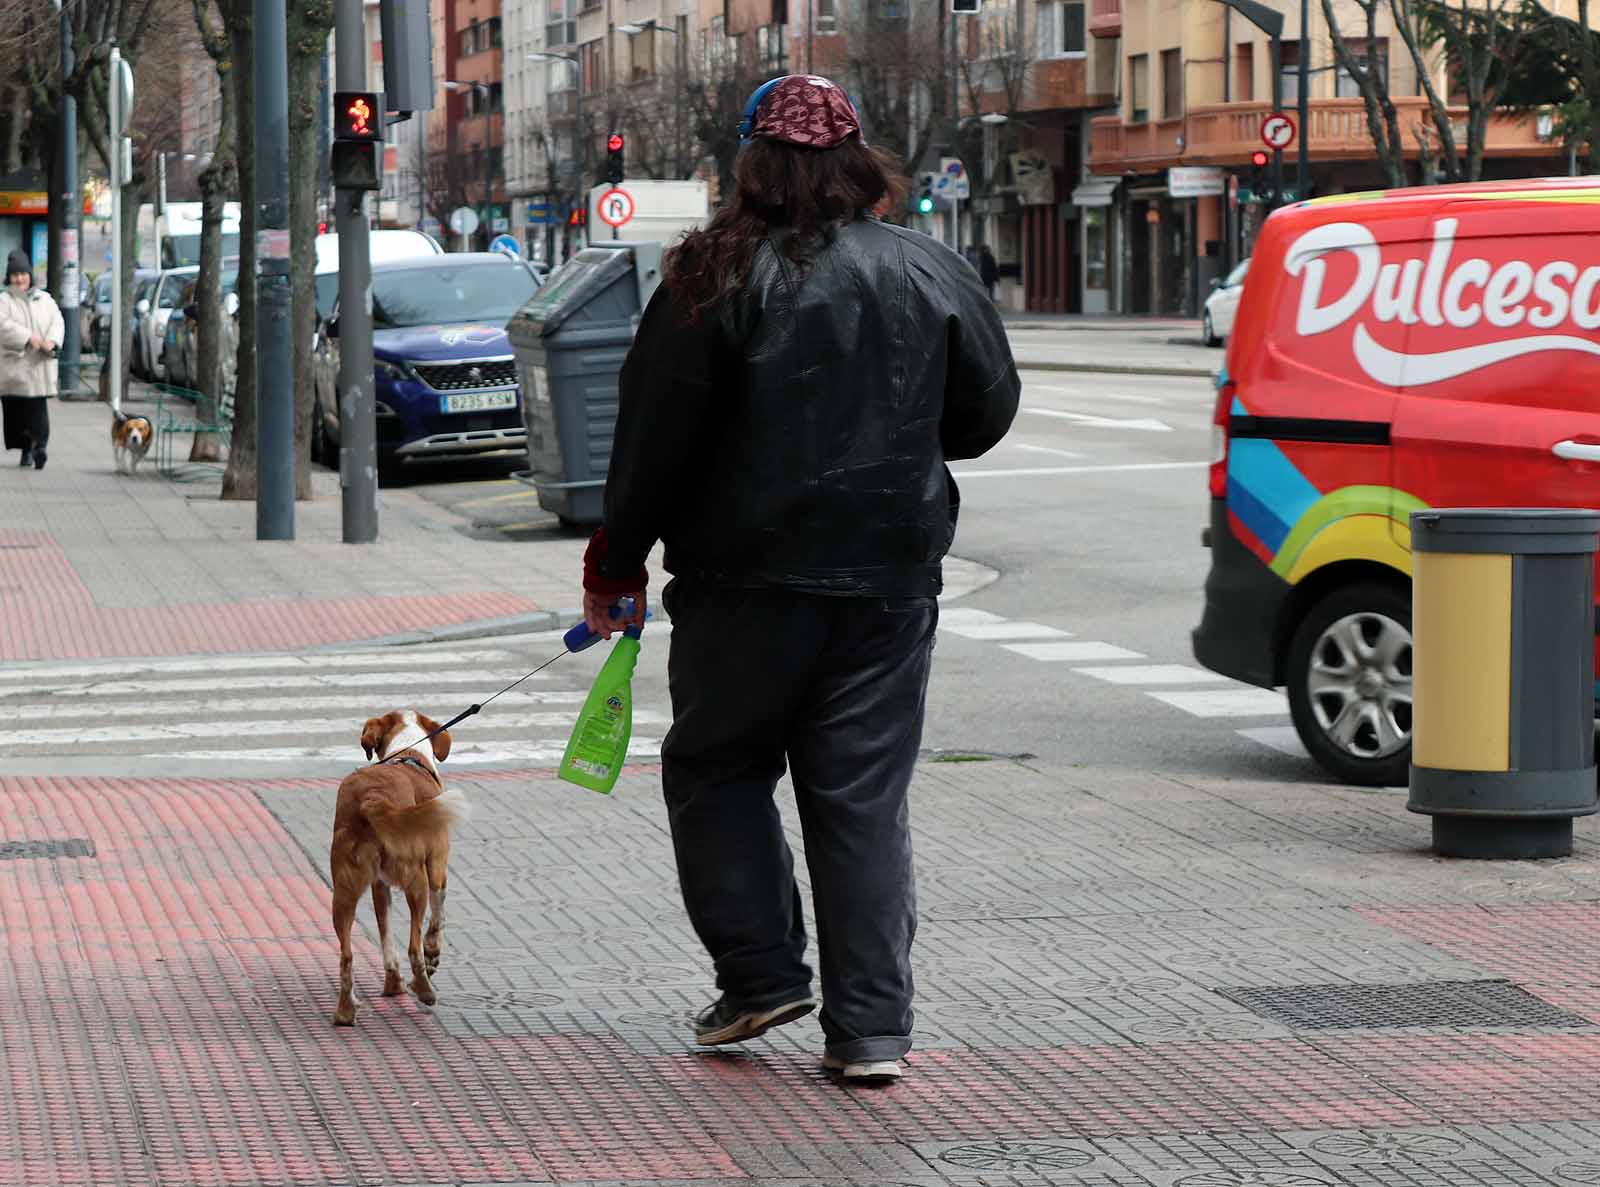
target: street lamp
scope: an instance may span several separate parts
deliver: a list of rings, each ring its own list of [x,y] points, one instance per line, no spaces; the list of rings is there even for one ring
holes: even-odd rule
[[[582,118],[582,101],[583,69],[579,56],[551,51],[541,51],[525,55],[530,60],[548,62],[560,61],[571,64],[576,72],[574,118],[576,126],[575,139],[578,143],[578,175],[575,186],[577,203],[582,203],[584,199],[583,191],[587,172],[588,140],[584,130]]]
[[[454,91],[472,89],[483,99],[484,130],[482,143],[484,160],[483,230],[486,249],[493,236],[492,219],[492,168],[490,149],[489,101],[491,92],[488,84],[481,82],[465,82],[453,80],[442,80],[442,84],[447,90]]]
[[[676,63],[678,74],[674,87],[675,95],[674,156],[673,165],[676,174],[678,163],[677,153],[683,148],[684,89],[686,82],[686,40],[678,28],[661,25],[656,19],[652,18],[644,21],[617,24],[617,30],[631,37],[642,34],[647,31],[660,31],[672,34],[676,39]]]

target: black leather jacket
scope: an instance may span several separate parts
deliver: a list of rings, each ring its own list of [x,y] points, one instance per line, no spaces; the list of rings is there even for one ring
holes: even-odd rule
[[[925,235],[865,218],[842,227],[802,276],[771,240],[760,247],[742,297],[688,325],[665,285],[651,299],[620,377],[620,406],[605,496],[607,551],[598,568],[609,579],[637,572],[657,539],[666,543],[666,568],[676,575],[726,584],[850,596],[929,596],[941,590],[941,562],[954,536],[959,496],[945,461],[980,456],[1003,438],[1017,411],[1020,383],[1001,321],[975,273],[959,256]]]

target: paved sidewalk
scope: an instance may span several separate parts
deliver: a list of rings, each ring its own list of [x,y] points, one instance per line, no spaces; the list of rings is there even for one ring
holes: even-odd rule
[[[15,453],[4,454],[0,474],[0,660],[147,655],[303,648],[506,619],[522,630],[558,625],[553,612],[575,605],[584,540],[553,532],[536,547],[471,539],[464,522],[404,486],[379,493],[380,541],[370,545],[344,545],[337,474],[316,469],[313,501],[296,503],[293,543],[255,541],[255,503],[220,501],[220,476],[175,483],[155,472],[153,450],[133,477],[115,474],[109,440],[110,411],[100,402],[52,403],[52,438],[45,470],[21,469]],[[128,409],[153,414],[154,403],[133,402]]]
[[[656,774],[636,768],[604,799],[531,771],[462,775],[476,813],[457,838],[437,1009],[377,996],[382,968],[365,905],[356,968],[366,1002],[354,1031],[329,1025],[338,972],[325,876],[333,781],[0,778],[0,896],[6,959],[0,980],[0,1183],[3,1187],[526,1183],[1077,1187],[1509,1187],[1600,1183],[1600,829],[1583,820],[1578,858],[1534,864],[1441,862],[1425,853],[1426,825],[1393,794],[973,762],[924,764],[913,789],[921,900],[917,1045],[901,1085],[847,1092],[819,1071],[820,1033],[812,1019],[720,1055],[692,1049],[686,1018],[709,998],[710,976],[678,903]]]
[[[1037,315],[1014,315],[1005,318],[1015,354],[1020,369],[1212,378],[1223,363],[1224,350],[1204,346],[1198,322],[1173,319],[1064,317],[1040,321]]]

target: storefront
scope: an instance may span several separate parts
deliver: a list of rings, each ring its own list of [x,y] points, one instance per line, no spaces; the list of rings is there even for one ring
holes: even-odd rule
[[[1082,298],[1081,311],[1086,314],[1104,314],[1117,308],[1114,261],[1117,225],[1113,210],[1114,194],[1120,184],[1121,178],[1091,176],[1082,181],[1071,193],[1071,202],[1079,224]]]
[[[35,275],[42,280],[48,263],[48,195],[42,175],[27,172],[0,177],[0,258],[19,248],[28,254],[35,268]]]

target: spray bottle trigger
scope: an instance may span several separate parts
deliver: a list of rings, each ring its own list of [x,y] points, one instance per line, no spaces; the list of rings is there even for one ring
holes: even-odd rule
[[[585,650],[601,640],[601,636],[590,629],[586,622],[579,622],[564,634],[564,644],[569,652],[576,653]],[[609,608],[610,617],[616,619],[631,616],[634,608],[634,599],[625,596]],[[640,638],[637,627],[626,628],[634,638]],[[646,615],[647,620],[653,616],[647,608]]]

